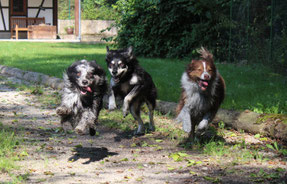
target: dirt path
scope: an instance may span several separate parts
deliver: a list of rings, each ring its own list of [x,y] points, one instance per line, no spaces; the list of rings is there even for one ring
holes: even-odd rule
[[[287,182],[286,175],[286,159],[271,150],[263,150],[269,161],[259,161],[250,162],[249,160],[244,162],[239,161],[235,163],[232,155],[228,155],[220,157],[216,156],[209,156],[198,150],[193,150],[186,151],[178,146],[174,141],[157,132],[140,137],[125,136],[129,133],[127,133],[108,128],[102,125],[98,129],[99,135],[94,137],[88,136],[79,136],[72,132],[64,136],[60,130],[59,119],[55,113],[55,106],[44,103],[39,101],[39,95],[34,95],[30,92],[20,91],[12,87],[8,81],[19,82],[23,82],[10,77],[1,77],[0,90],[0,121],[7,126],[15,128],[19,135],[24,137],[23,145],[19,152],[28,153],[17,164],[21,166],[20,169],[11,172],[17,176],[26,176],[23,182],[30,183],[104,183],[106,184],[117,183],[214,183],[253,183],[259,181],[264,183],[275,182]],[[243,139],[251,145],[263,145],[262,141],[254,138],[254,136],[243,133],[237,133],[233,131],[227,131],[224,137],[225,141],[230,144]],[[0,173],[0,182],[7,182],[11,181],[11,177],[6,173]],[[43,96],[57,94],[58,92],[45,87]],[[156,122],[171,122],[171,119],[161,116],[156,116]],[[273,173],[278,173],[276,176],[267,178]]]

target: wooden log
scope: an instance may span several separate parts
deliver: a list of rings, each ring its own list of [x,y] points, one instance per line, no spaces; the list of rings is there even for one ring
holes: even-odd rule
[[[286,141],[287,141],[287,115],[273,114],[261,114],[246,110],[247,111],[237,111],[231,110],[219,109],[218,113],[213,121],[215,123],[222,121],[228,126],[233,128],[237,130],[243,130],[254,134],[258,134],[258,133],[262,135],[280,139]],[[177,105],[176,103],[172,102],[157,101],[157,106],[156,110],[157,110],[163,114],[167,114],[168,113],[175,116],[175,109]]]

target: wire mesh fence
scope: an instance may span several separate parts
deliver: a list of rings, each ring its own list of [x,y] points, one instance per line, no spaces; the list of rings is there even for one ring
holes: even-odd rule
[[[231,24],[229,32],[229,42],[228,57],[229,62],[236,62],[241,61],[265,63],[275,65],[279,68],[282,66],[286,73],[287,59],[287,0],[232,0],[230,2],[230,16]]]

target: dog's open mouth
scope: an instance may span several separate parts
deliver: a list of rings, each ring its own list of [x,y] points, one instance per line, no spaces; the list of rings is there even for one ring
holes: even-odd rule
[[[115,83],[119,83],[121,78],[122,74],[120,74],[116,76],[113,76],[113,79]]]
[[[83,95],[87,94],[87,92],[93,93],[92,92],[92,91],[90,87],[89,86],[87,87],[81,87],[81,94]]]
[[[115,83],[119,83],[120,79],[120,77],[113,77]]]
[[[201,90],[204,91],[206,90],[209,84],[208,82],[210,81],[204,80],[199,79],[198,82],[198,84]]]

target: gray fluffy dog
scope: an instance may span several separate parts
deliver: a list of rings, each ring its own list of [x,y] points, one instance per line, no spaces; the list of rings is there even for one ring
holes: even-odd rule
[[[61,116],[61,121],[62,127],[65,122],[69,122],[78,134],[84,134],[88,127],[90,135],[95,135],[95,130],[98,119],[99,113],[102,107],[103,96],[105,95],[107,89],[107,85],[106,76],[104,70],[94,61],[88,62],[90,61],[82,60],[74,63],[69,67],[67,69],[63,76],[64,80],[64,86],[61,105],[56,109],[57,114]]]

